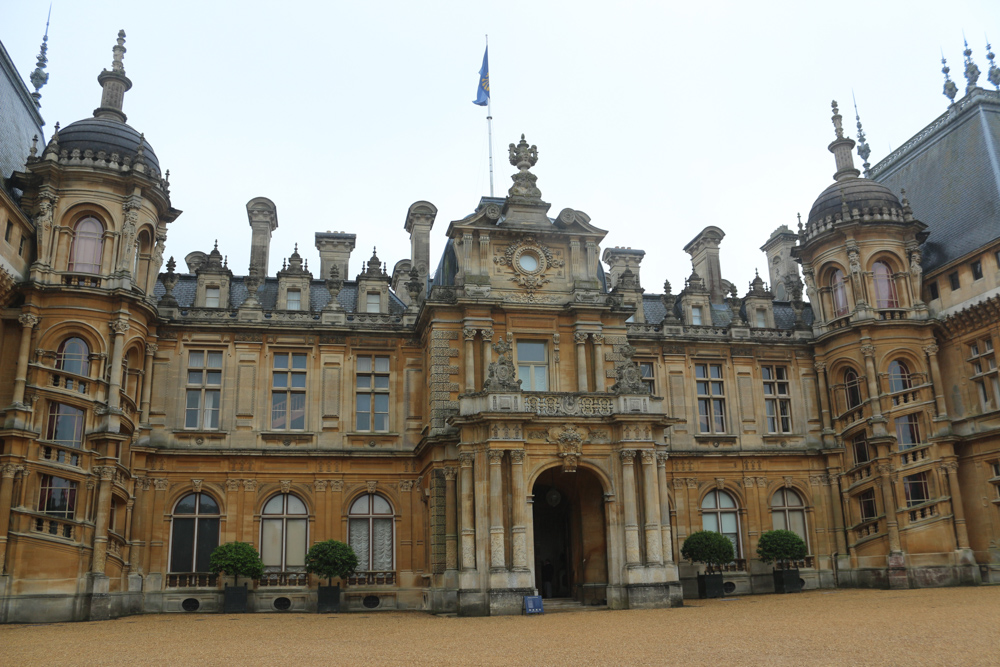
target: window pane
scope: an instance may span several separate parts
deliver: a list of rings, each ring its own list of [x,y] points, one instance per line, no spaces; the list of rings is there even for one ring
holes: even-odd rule
[[[375,389],[389,389],[389,376],[375,376]]]
[[[706,495],[702,502],[701,509],[709,509],[716,508],[716,496],[715,492],[711,492]]]
[[[276,388],[286,388],[288,385],[288,372],[274,372],[273,375],[273,386]]]
[[[263,511],[264,514],[281,514],[283,511],[283,503],[284,495],[277,495],[270,499],[265,505]]]
[[[371,414],[368,412],[358,412],[356,416],[356,430],[361,431],[367,431],[371,430]]]
[[[291,373],[291,386],[294,388],[306,388],[306,373]]]
[[[175,504],[174,514],[194,514],[196,510],[197,494],[188,494],[178,501],[176,505]]]
[[[276,354],[274,358],[274,369],[287,369],[288,365],[289,359],[287,354]]]
[[[517,342],[517,354],[519,362],[541,362],[545,361],[545,343],[540,342],[522,341]]]
[[[290,410],[289,417],[291,429],[305,429],[304,417],[305,413],[305,393],[296,393],[290,395]]]
[[[373,519],[374,534],[372,540],[373,562],[373,568],[376,570],[391,570],[393,563],[393,551],[392,536],[393,528],[391,519]]]
[[[215,514],[219,513],[219,508],[216,502],[208,495],[203,493],[199,495],[199,514]]]
[[[733,499],[728,493],[720,491],[718,492],[719,500],[719,506],[722,508],[735,508],[736,505]]]
[[[279,567],[283,564],[281,562],[282,530],[282,519],[266,519],[262,521],[261,542],[261,546],[260,551],[263,562],[266,567]]]
[[[218,546],[219,540],[219,518],[213,518],[211,519],[198,519],[198,534],[195,557],[195,563],[196,571],[201,572],[206,572],[210,571],[210,553]]]
[[[369,496],[365,495],[358,498],[352,505],[350,511],[351,514],[368,514],[369,510]]]
[[[784,512],[780,511],[772,512],[772,521],[774,530],[787,530],[786,517]]]
[[[222,368],[222,358],[223,356],[222,352],[208,352],[207,357],[207,366],[210,368]]]
[[[722,530],[721,532],[729,534],[735,534],[737,531],[737,514],[733,512],[724,512],[719,515],[721,520]]]
[[[221,371],[206,371],[206,384],[216,386],[221,385]]]
[[[388,394],[375,394],[374,396],[375,412],[385,413],[388,412],[389,406],[389,398]]]
[[[359,373],[370,373],[372,369],[372,357],[361,356],[357,358],[356,366]]]
[[[303,354],[292,354],[292,368],[297,370],[302,369],[306,369],[307,365],[307,355]]]
[[[371,385],[372,375],[358,375],[356,387],[360,389],[370,389]]]
[[[384,514],[391,513],[391,507],[387,500],[381,496],[377,495],[372,495],[372,512],[375,514]]]
[[[193,572],[193,556],[194,526],[195,518],[174,518],[172,528],[173,532],[171,546],[171,555],[170,572]]]
[[[531,390],[538,391],[548,391],[547,382],[547,368],[537,366],[533,368],[534,374],[534,385]]]
[[[388,415],[383,413],[377,413],[373,415],[374,426],[373,430],[383,432],[388,430]]]
[[[709,531],[713,531],[718,532],[718,515],[715,513],[704,513],[703,516],[703,529]]]
[[[797,534],[804,540],[806,539],[805,518],[805,513],[801,511],[788,511],[788,518],[790,525],[789,530],[791,530]]]
[[[531,366],[518,366],[518,377],[521,381],[521,388],[524,390],[530,390],[531,386]]]
[[[367,413],[371,412],[371,394],[358,394],[356,398],[357,398],[357,411],[360,413]]]
[[[272,428],[280,430],[286,428],[286,394],[282,392],[272,394],[272,417],[271,424]]]
[[[369,519],[351,519],[349,525],[349,543],[357,555],[359,560],[358,570],[362,571],[366,571],[370,569],[369,547]]]
[[[776,491],[772,498],[771,507],[781,507],[785,505],[784,494],[784,489],[780,489]]]
[[[204,365],[204,353],[199,351],[193,351],[189,353],[189,367],[194,368],[202,368]]]
[[[287,514],[306,514],[307,512],[305,504],[297,497],[293,495],[287,495]]]
[[[307,520],[296,519],[298,520],[288,520],[286,524],[286,570],[301,569],[305,564],[305,558],[307,547]]]
[[[202,384],[203,372],[199,370],[196,371],[190,370],[188,372],[188,384]]]
[[[389,357],[375,357],[375,372],[380,373],[389,373]]]

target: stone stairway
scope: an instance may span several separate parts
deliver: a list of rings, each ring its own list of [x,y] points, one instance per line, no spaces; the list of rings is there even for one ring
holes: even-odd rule
[[[607,605],[586,605],[572,598],[549,598],[543,600],[544,613],[581,612],[588,611],[607,610]]]

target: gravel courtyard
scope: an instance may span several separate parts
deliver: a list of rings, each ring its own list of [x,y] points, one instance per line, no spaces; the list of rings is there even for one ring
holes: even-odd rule
[[[709,600],[690,600],[685,607],[671,610],[574,612],[531,617],[466,618],[440,617],[422,613],[187,615],[155,615],[131,617],[100,623],[0,626],[0,665],[102,665],[173,664],[196,665],[510,665],[731,665],[1000,665],[1000,586],[903,591],[841,590]]]

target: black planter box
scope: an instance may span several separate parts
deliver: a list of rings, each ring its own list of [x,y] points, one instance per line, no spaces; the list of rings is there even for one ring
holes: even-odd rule
[[[708,574],[701,574],[697,575],[699,597],[703,599],[708,598],[716,598],[724,596],[724,582],[722,573],[712,573]]]
[[[318,598],[317,613],[340,613],[340,584],[331,586],[318,586]]]
[[[801,592],[803,583],[799,575],[799,569],[785,569],[781,570],[775,569],[773,573],[774,588],[776,593],[794,593]]]
[[[248,591],[246,583],[241,586],[231,586],[225,585],[223,613],[245,613],[247,606]]]

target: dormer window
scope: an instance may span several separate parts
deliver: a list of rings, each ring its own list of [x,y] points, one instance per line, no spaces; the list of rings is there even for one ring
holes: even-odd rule
[[[766,311],[763,309],[757,309],[755,312],[755,324],[757,328],[767,328]]]
[[[692,325],[703,325],[703,314],[701,306],[693,306],[691,309],[691,321]]]
[[[848,306],[844,274],[841,270],[837,269],[832,272],[830,281],[833,298],[834,317],[839,317],[846,316],[849,310]]]
[[[891,268],[884,262],[879,261],[874,264],[873,269],[877,308],[899,308],[899,302],[893,277]]]
[[[366,295],[366,308],[365,312],[370,313],[379,313],[381,304],[380,294],[377,292],[368,292]]]
[[[92,217],[88,217],[79,221],[75,228],[71,256],[71,263],[70,270],[75,272],[90,273],[99,273],[101,266],[104,227],[98,220]]]
[[[301,310],[301,291],[296,289],[290,289],[287,291],[286,302],[286,310]]]
[[[221,288],[217,286],[206,287],[205,294],[205,308],[219,308],[220,304]]]

